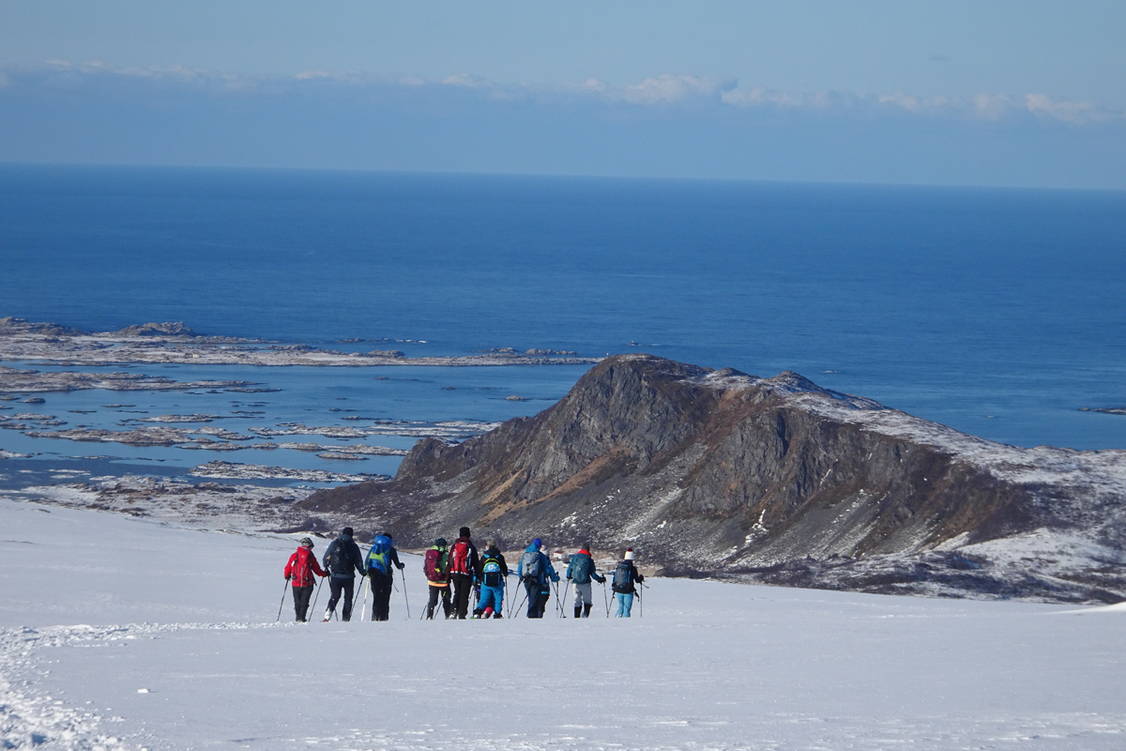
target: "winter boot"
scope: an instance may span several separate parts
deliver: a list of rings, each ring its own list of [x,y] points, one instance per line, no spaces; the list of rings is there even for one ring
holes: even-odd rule
[[[592,603],[585,603],[583,607],[582,617],[585,618],[589,617],[589,614],[592,607]]]
[[[582,614],[582,605],[575,605],[574,610],[574,618],[580,618]]]
[[[333,611],[330,610],[326,610],[323,618],[321,622],[328,622],[332,619]]]

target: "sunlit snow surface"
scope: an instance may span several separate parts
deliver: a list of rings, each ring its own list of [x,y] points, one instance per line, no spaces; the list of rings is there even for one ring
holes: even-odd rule
[[[392,621],[295,625],[287,598],[281,624],[273,623],[284,586],[280,571],[294,545],[290,538],[192,531],[116,515],[1,500],[0,513],[0,748],[55,748],[612,749],[1120,749],[1126,746],[1123,606],[1077,610],[1071,607],[864,595],[655,578],[631,620],[606,619],[600,606],[589,620],[417,622],[425,591],[417,557],[405,556],[412,618],[407,621],[401,589],[392,598]]]

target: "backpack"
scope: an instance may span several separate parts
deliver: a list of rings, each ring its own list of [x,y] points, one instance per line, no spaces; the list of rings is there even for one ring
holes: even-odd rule
[[[459,538],[454,544],[450,552],[451,564],[451,573],[470,575],[469,561],[470,544],[467,540]]]
[[[483,581],[482,583],[486,586],[494,587],[499,586],[503,583],[504,578],[502,568],[498,559],[494,557],[489,557],[484,560],[482,567]]]
[[[428,581],[437,582],[447,582],[449,578],[448,572],[449,562],[449,555],[447,551],[441,551],[435,548],[430,548],[426,553],[424,561],[424,570]]]
[[[526,580],[540,580],[542,573],[542,554],[538,551],[525,551],[522,556],[521,563],[522,578]]]
[[[622,561],[617,564],[612,581],[612,590],[619,593],[628,593],[634,591],[632,584],[633,580],[634,567],[630,561]]]
[[[369,571],[375,572],[386,575],[391,573],[391,564],[390,557],[392,548],[390,539],[384,535],[379,535],[374,540],[367,558],[367,567]]]
[[[571,557],[573,562],[571,573],[574,583],[579,584],[585,584],[591,582],[591,573],[593,569],[593,561],[588,555],[576,555]]]
[[[324,559],[324,564],[330,573],[337,573],[337,569],[343,563],[339,540],[334,540],[329,546]]]

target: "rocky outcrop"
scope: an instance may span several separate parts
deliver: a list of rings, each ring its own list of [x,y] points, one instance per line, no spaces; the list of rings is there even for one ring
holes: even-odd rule
[[[1123,562],[1126,452],[1081,452],[1051,448],[1021,449],[985,441],[860,398],[823,389],[794,372],[763,379],[730,370],[711,370],[644,355],[611,356],[588,372],[562,401],[536,416],[511,420],[484,435],[455,444],[431,437],[416,444],[392,482],[363,484],[316,493],[304,503],[309,509],[393,527],[404,544],[422,544],[465,523],[514,546],[535,535],[565,546],[587,542],[603,549],[632,545],[671,573],[746,576],[781,582],[887,591],[1014,593],[997,582],[1012,576],[1008,558],[995,551],[986,556],[978,547],[1045,531],[1082,535],[1103,563]],[[1122,574],[1090,578],[1091,556],[1060,563],[1059,538],[1051,536],[1027,556],[1032,570],[1038,557],[1051,556],[1063,567],[1048,580],[1026,581],[1015,594],[1060,599],[1117,599],[1126,588]]]

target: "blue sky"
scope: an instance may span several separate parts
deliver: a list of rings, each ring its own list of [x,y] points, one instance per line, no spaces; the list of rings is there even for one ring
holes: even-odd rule
[[[1039,1],[697,2],[426,2],[219,2],[8,0],[0,5],[0,160],[202,164],[628,175],[1126,188],[1126,3],[1115,0]]]

